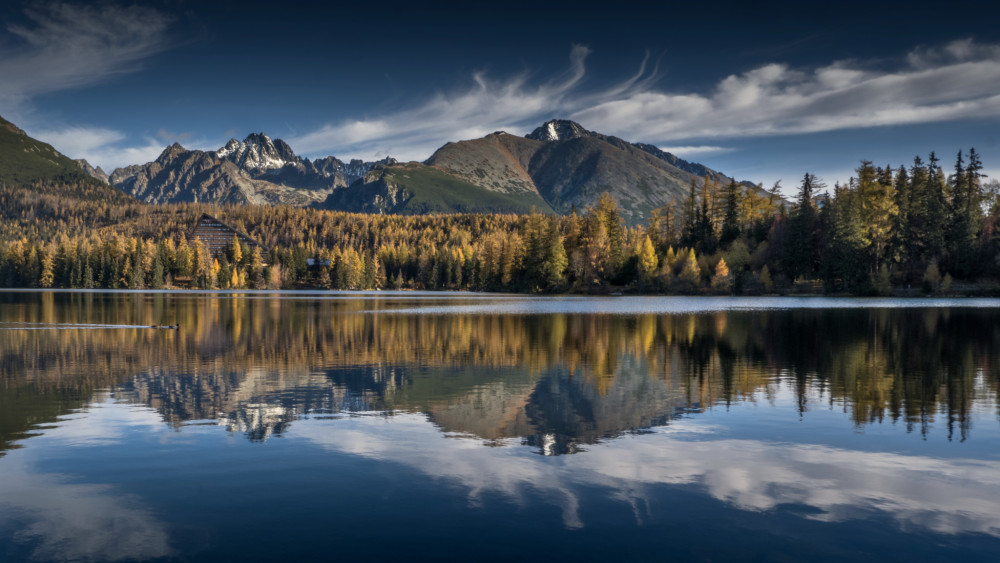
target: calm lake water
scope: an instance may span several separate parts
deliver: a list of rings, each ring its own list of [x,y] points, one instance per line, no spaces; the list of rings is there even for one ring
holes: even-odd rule
[[[0,561],[241,560],[709,560],[1000,561],[1000,301],[686,298],[662,297],[559,298],[435,293],[166,293],[0,292]]]

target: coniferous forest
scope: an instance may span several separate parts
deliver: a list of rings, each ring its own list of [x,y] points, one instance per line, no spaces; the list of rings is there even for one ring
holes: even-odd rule
[[[934,153],[907,166],[878,166],[863,160],[847,185],[826,186],[814,175],[805,173],[791,202],[782,198],[779,187],[750,189],[739,183],[692,182],[687,196],[653,212],[647,224],[628,225],[617,202],[606,194],[586,208],[561,217],[541,214],[365,215],[286,206],[147,205],[123,198],[89,197],[88,182],[0,186],[0,285],[7,287],[127,289],[185,287],[209,289],[440,289],[531,292],[631,292],[685,294],[749,294],[818,293],[867,295],[916,294],[1000,294],[1000,184],[983,176],[980,156],[972,149],[957,154],[953,166],[945,166]],[[212,257],[200,240],[188,237],[201,214],[211,214],[263,244],[265,251],[233,241],[225,255]]]

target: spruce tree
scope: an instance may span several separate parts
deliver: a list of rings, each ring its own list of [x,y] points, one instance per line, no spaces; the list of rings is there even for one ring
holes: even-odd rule
[[[740,206],[740,186],[736,183],[735,179],[731,179],[725,190],[725,200],[724,215],[720,235],[720,244],[725,248],[733,241],[740,236],[739,214]]]
[[[819,180],[813,175],[807,172],[804,176],[799,189],[796,205],[788,226],[787,241],[783,263],[785,270],[792,278],[803,277],[811,278],[816,275],[818,263],[818,214],[813,200],[816,190],[822,186]]]

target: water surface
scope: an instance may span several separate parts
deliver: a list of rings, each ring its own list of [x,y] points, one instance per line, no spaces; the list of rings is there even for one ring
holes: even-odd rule
[[[994,560],[1000,556],[1000,302],[993,300],[895,300],[572,297],[554,298],[442,293],[194,293],[11,292],[0,294],[0,561],[367,559],[794,560]]]

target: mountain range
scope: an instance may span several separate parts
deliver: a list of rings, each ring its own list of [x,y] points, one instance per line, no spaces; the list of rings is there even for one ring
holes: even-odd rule
[[[14,151],[0,161],[5,166],[20,170],[19,159],[31,164],[33,156],[52,154],[53,173],[82,173],[147,203],[210,202],[225,204],[286,204],[356,212],[413,214],[449,212],[526,212],[532,209],[547,213],[563,214],[593,204],[603,192],[608,192],[619,202],[624,220],[634,224],[646,221],[651,210],[686,196],[692,182],[701,183],[706,177],[716,182],[729,182],[728,176],[700,164],[688,162],[658,148],[591,131],[570,120],[550,120],[523,137],[499,131],[480,138],[446,143],[423,162],[400,163],[390,157],[376,162],[343,161],[332,156],[312,160],[298,156],[287,143],[259,132],[248,135],[243,141],[232,139],[216,151],[189,150],[176,143],[166,148],[155,161],[116,169],[109,174],[83,160],[74,162],[39,141],[37,152]],[[30,139],[10,123],[3,120],[4,128]],[[754,185],[744,181],[747,190]]]
[[[166,148],[154,162],[115,169],[107,179],[110,184],[140,200],[151,203],[170,203],[200,201],[227,204],[286,204],[304,206],[320,202],[336,189],[345,187],[354,182],[378,164],[386,165],[396,163],[391,158],[373,164],[355,160],[345,163],[332,156],[313,161],[295,155],[290,146],[280,139],[273,140],[264,133],[253,133],[241,141],[233,139],[216,151],[188,150],[176,143]],[[89,165],[84,161],[83,165],[86,170]]]

